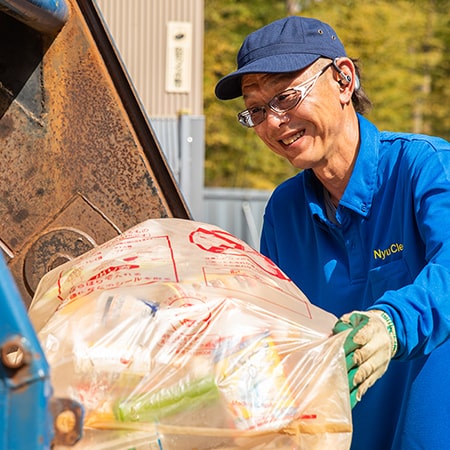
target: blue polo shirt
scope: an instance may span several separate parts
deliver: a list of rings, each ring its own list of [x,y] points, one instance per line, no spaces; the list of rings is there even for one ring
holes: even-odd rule
[[[374,308],[385,310],[393,319],[397,331],[399,348],[385,375],[371,388],[353,410],[353,450],[449,450],[450,444],[450,144],[440,138],[409,134],[381,132],[363,116],[359,116],[361,145],[351,178],[337,209],[335,224],[327,218],[322,186],[311,170],[304,171],[277,187],[266,206],[261,241],[261,252],[270,258],[292,279],[314,304],[339,316],[350,311]]]

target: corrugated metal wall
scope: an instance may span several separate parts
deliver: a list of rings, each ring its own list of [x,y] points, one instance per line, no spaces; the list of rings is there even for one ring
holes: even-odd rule
[[[149,117],[173,117],[181,112],[194,115],[203,115],[203,40],[204,18],[204,0],[95,0],[103,16],[145,109]],[[186,22],[191,24],[192,34],[190,38],[191,59],[186,62],[190,69],[190,78],[191,82],[189,92],[166,92],[167,36],[167,27],[170,22]]]

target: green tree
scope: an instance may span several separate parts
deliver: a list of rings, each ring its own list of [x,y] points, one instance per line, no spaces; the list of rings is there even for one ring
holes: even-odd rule
[[[433,100],[434,95],[448,100],[449,96],[439,83],[443,76],[448,77],[448,12],[449,1],[445,0],[399,0],[395,2],[380,0],[365,2],[354,0],[335,0],[330,8],[330,2],[317,2],[308,11],[309,15],[317,16],[332,24],[343,41],[349,55],[359,59],[363,68],[363,84],[374,106],[368,117],[381,129],[410,132],[435,134],[449,138],[450,123],[447,118],[446,134],[434,116],[440,111],[441,118],[448,107],[441,108]],[[447,70],[444,62],[447,57]]]
[[[285,0],[273,1],[262,0],[248,1],[205,0],[205,59],[204,102],[206,121],[206,142],[205,183],[210,186],[248,187],[263,189],[271,189],[277,181],[293,174],[294,170],[281,158],[273,154],[262,144],[253,131],[246,129],[238,124],[235,114],[244,108],[242,99],[221,102],[214,97],[214,87],[217,81],[236,67],[236,55],[244,37],[249,33],[271,21],[286,16]]]
[[[370,1],[352,0],[285,0],[281,1],[255,0],[205,0],[205,79],[206,151],[206,184],[210,186],[227,186],[269,189],[296,172],[292,167],[265,147],[251,130],[247,130],[237,124],[236,113],[243,108],[242,100],[218,101],[213,94],[216,81],[236,67],[235,57],[244,37],[250,32],[276,19],[286,16],[288,9],[304,16],[317,17],[333,26],[346,47],[348,55],[358,59],[363,71],[362,83],[374,106],[368,117],[381,129],[432,134],[450,139],[450,120],[448,112],[450,65],[448,47],[450,39],[448,7],[450,0],[374,0]]]

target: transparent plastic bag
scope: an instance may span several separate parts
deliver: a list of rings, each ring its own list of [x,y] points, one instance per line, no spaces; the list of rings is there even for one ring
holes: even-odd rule
[[[51,367],[52,382],[56,395],[76,399],[84,405],[86,435],[75,448],[103,449],[109,438],[112,448],[159,449],[222,449],[241,448],[264,449],[349,449],[352,429],[343,344],[346,332],[332,337],[331,330],[336,320],[334,316],[314,306],[276,265],[236,237],[212,225],[181,219],[153,219],[142,223],[110,241],[46,274],[40,282],[29,312]]]

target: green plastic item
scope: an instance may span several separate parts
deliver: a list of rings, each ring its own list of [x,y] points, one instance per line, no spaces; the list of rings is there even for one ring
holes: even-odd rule
[[[182,411],[195,409],[203,405],[211,403],[219,398],[219,391],[213,376],[208,376],[190,382],[186,382],[174,385],[170,387],[162,389],[154,393],[147,393],[131,398],[119,401],[114,405],[113,409],[116,420],[123,421],[153,422]]]

